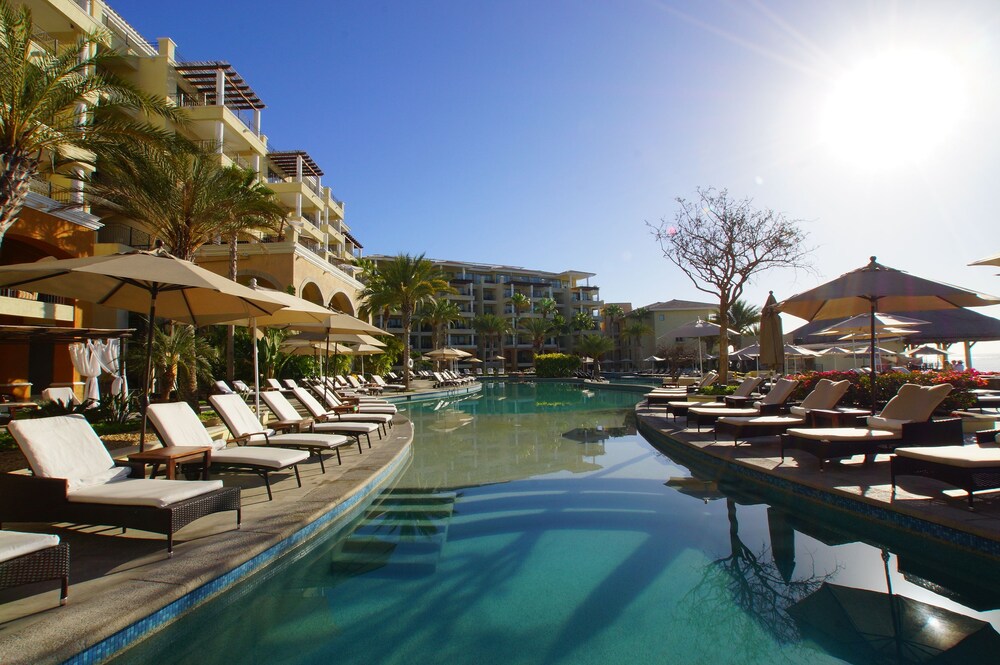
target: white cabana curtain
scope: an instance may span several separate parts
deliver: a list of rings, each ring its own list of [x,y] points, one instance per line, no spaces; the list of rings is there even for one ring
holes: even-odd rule
[[[100,397],[98,378],[102,371],[101,366],[90,346],[91,342],[85,343],[74,343],[69,346],[70,356],[75,369],[85,380],[84,393],[84,401],[92,400],[99,401]]]
[[[122,374],[120,361],[121,355],[121,339],[107,339],[106,340],[88,341],[88,345],[103,370],[113,376],[111,388],[111,394],[116,396],[128,391],[126,379]]]

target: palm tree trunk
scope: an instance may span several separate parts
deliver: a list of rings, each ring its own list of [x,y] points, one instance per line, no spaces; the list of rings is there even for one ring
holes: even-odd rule
[[[235,325],[227,325],[226,350],[226,373],[227,381],[232,382],[235,377],[235,353],[234,349],[235,341]],[[238,270],[238,251],[237,236],[234,232],[229,239],[229,279],[236,281]]]
[[[401,313],[401,321],[403,332],[403,361],[404,383],[404,388],[407,393],[410,389],[411,372],[410,369],[410,336],[412,312],[409,308],[403,307]]]
[[[9,228],[16,222],[28,194],[31,177],[37,170],[37,160],[16,153],[2,156],[2,170],[0,170],[0,245]]]
[[[725,298],[720,298],[720,306],[718,318],[718,324],[720,327],[718,360],[719,365],[718,372],[719,376],[718,380],[720,385],[725,385],[728,379],[728,345],[729,311],[730,302]]]

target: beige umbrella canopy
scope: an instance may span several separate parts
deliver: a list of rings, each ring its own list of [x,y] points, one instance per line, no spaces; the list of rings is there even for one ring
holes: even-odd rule
[[[899,334],[909,334],[917,330],[906,330],[911,327],[930,324],[928,321],[895,315],[876,312],[874,316],[876,333]],[[812,334],[821,335],[838,335],[843,336],[859,334],[864,335],[870,335],[872,318],[870,314],[859,314],[823,329]]]
[[[949,309],[1000,304],[1000,298],[921,278],[877,263],[873,255],[869,264],[810,290],[790,297],[777,305],[780,311],[808,320],[837,319],[868,313],[870,322],[870,336],[875,337],[875,313],[880,312],[899,312]],[[872,402],[873,412],[877,407],[874,347],[870,351]]]
[[[113,308],[148,314],[147,359],[141,397],[141,406],[144,414],[152,376],[152,342],[154,321],[158,317],[199,325],[215,322],[218,317],[239,318],[268,315],[282,308],[282,304],[268,295],[251,289],[171,255],[162,249],[150,251],[133,251],[111,255],[57,260],[44,259],[34,263],[10,265],[0,268],[0,286],[39,292],[82,300]],[[139,449],[144,447],[146,421],[144,417]]]
[[[436,349],[425,353],[424,356],[437,360],[452,360],[471,357],[472,354],[462,350],[449,347],[443,347],[445,348]]]

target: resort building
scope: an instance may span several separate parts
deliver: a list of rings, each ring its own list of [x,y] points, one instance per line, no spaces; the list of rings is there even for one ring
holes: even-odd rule
[[[210,147],[223,165],[237,165],[254,171],[275,193],[288,214],[279,234],[260,234],[239,243],[238,282],[247,283],[252,277],[262,286],[295,293],[311,301],[353,314],[357,312],[360,288],[352,261],[364,249],[345,221],[345,205],[323,181],[323,171],[307,150],[275,148],[263,131],[264,102],[233,65],[223,60],[191,61],[181,56],[171,38],[150,42],[102,0],[22,0],[32,13],[38,49],[53,52],[72,47],[84,34],[103,33],[122,57],[114,72],[141,90],[182,108],[188,121],[176,125],[159,118],[163,128]],[[81,182],[70,177],[93,169],[83,162],[72,162],[40,175],[31,185],[32,196],[20,218],[6,234],[0,264],[22,263],[47,256],[62,258],[85,255],[105,255],[133,248],[150,249],[156,242],[139,224],[104,210],[93,209]],[[102,328],[125,327],[127,314],[98,307],[75,308],[72,303],[33,294],[0,293],[0,324],[88,326]],[[75,378],[63,347],[52,360],[42,359],[43,349],[5,357],[32,358],[31,367],[52,368],[53,376],[33,376],[36,391],[55,381],[72,382]],[[201,247],[195,258],[198,264],[223,276],[229,274],[229,247],[222,237],[217,243]],[[27,362],[22,365],[7,359],[0,368],[0,384],[27,383]]]
[[[636,341],[630,357],[635,364],[643,359],[656,354],[658,350],[679,343],[685,343],[685,340],[669,336],[670,332],[686,324],[700,319],[707,320],[718,313],[718,304],[673,299],[668,301],[653,303],[635,311],[640,313],[638,320],[646,325],[649,332]]]
[[[445,296],[458,306],[461,319],[450,325],[445,345],[476,354],[483,354],[489,347],[489,341],[480,338],[472,326],[473,319],[483,315],[495,315],[510,319],[512,329],[516,321],[544,317],[538,306],[545,298],[555,301],[556,313],[568,322],[579,312],[591,318],[593,327],[597,327],[603,303],[600,299],[599,288],[588,282],[594,273],[571,270],[552,272],[517,267],[430,259],[438,266],[457,293]],[[525,335],[506,335],[500,345],[506,368],[511,369],[531,366],[533,362],[532,343]],[[410,342],[412,348],[420,353],[433,350],[433,333],[429,326],[415,325]],[[570,351],[570,335],[556,334],[544,341],[542,352]],[[398,317],[389,316],[388,320],[374,322],[387,331],[401,333],[401,322]],[[528,297],[530,308],[518,313],[510,300],[516,293]],[[386,255],[368,255],[376,264],[394,258]],[[480,360],[489,360],[479,355]]]

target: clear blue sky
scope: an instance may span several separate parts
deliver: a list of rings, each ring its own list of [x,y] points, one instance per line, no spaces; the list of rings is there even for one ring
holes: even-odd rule
[[[571,268],[594,272],[604,300],[644,304],[672,298],[709,299],[663,258],[644,223],[676,215],[675,197],[693,198],[697,186],[713,186],[802,220],[812,243],[815,274],[773,273],[762,276],[745,296],[761,304],[771,288],[780,299],[865,264],[872,253],[887,265],[988,293],[1000,292],[996,269],[966,266],[969,262],[1000,251],[995,197],[1000,139],[1000,1],[884,2],[841,0],[834,2],[481,1],[219,2],[115,0],[111,6],[150,40],[170,35],[185,59],[228,59],[268,105],[263,116],[264,131],[279,149],[306,149],[326,173],[325,181],[347,205],[347,220],[368,253],[424,252],[430,257],[516,265],[555,271]]]

